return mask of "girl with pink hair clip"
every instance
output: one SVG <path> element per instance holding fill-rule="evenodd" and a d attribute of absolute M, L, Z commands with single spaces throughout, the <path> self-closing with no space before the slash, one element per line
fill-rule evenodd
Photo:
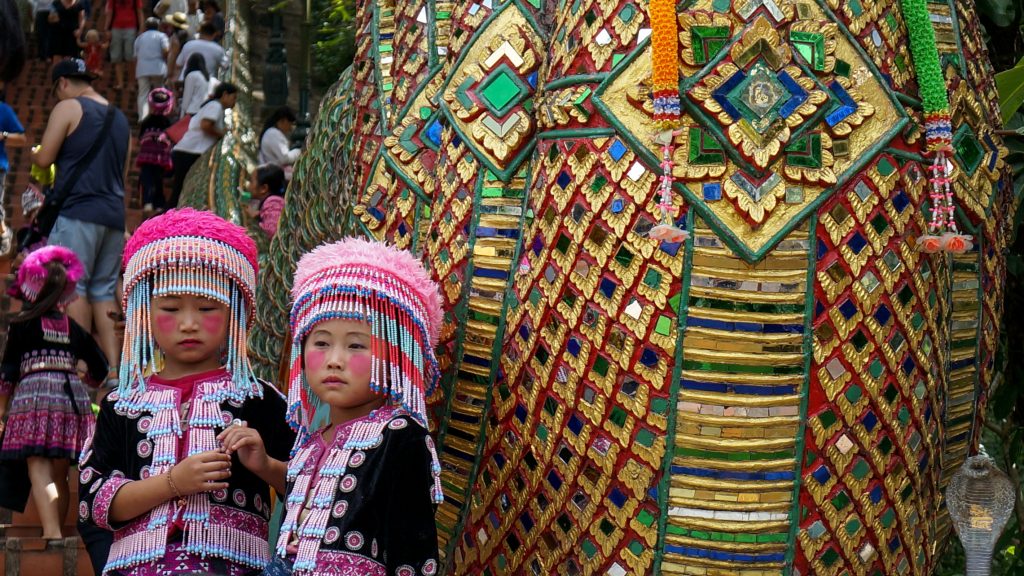
<path fill-rule="evenodd" d="M 24 302 L 23 309 L 12 317 L 0 370 L 0 418 L 6 417 L 0 449 L 0 461 L 26 461 L 32 496 L 39 513 L 45 539 L 62 539 L 61 520 L 66 517 L 69 503 L 68 469 L 77 459 L 95 423 L 86 387 L 78 373 L 78 362 L 83 361 L 87 367 L 83 381 L 94 387 L 103 381 L 107 371 L 106 358 L 92 337 L 65 313 L 66 306 L 75 298 L 75 287 L 84 270 L 73 252 L 60 246 L 47 246 L 30 253 L 20 267 L 10 293 Z"/>

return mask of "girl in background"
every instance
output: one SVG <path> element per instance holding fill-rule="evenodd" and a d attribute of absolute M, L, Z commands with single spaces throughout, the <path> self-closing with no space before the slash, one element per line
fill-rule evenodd
<path fill-rule="evenodd" d="M 284 209 L 286 184 L 284 171 L 279 166 L 272 164 L 266 164 L 258 167 L 251 177 L 249 190 L 253 197 L 260 201 L 257 213 L 252 215 L 259 218 L 259 226 L 271 239 L 276 233 L 280 217 Z"/>
<path fill-rule="evenodd" d="M 45 539 L 62 539 L 61 524 L 69 506 L 68 469 L 77 459 L 95 422 L 86 388 L 77 371 L 79 359 L 86 364 L 85 382 L 95 387 L 102 382 L 108 369 L 105 357 L 92 337 L 64 312 L 67 304 L 76 297 L 75 286 L 85 271 L 72 250 L 58 246 L 47 246 L 32 252 L 21 265 L 11 292 L 24 301 L 24 308 L 12 317 L 0 372 L 0 417 L 7 416 L 0 453 L 0 459 L 27 461 L 32 496 L 38 510 Z"/>

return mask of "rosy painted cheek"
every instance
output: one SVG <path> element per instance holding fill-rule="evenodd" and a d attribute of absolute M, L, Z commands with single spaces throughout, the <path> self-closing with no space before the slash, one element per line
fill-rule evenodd
<path fill-rule="evenodd" d="M 155 322 L 158 330 L 164 334 L 169 334 L 174 332 L 176 328 L 176 320 L 174 315 L 165 313 L 157 313 L 155 317 Z"/>
<path fill-rule="evenodd" d="M 370 354 L 357 354 L 350 357 L 348 361 L 348 368 L 352 375 L 360 377 L 366 377 L 370 375 L 371 369 L 371 358 Z"/>
<path fill-rule="evenodd" d="M 325 353 L 320 350 L 312 350 L 305 353 L 304 358 L 306 369 L 312 372 L 316 372 L 320 370 L 324 363 Z"/>
<path fill-rule="evenodd" d="M 209 334 L 215 334 L 219 333 L 224 323 L 224 319 L 219 315 L 206 315 L 202 320 L 202 326 L 205 332 Z"/>

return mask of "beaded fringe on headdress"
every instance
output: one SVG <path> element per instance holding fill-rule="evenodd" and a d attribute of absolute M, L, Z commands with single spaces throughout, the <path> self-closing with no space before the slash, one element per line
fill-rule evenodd
<path fill-rule="evenodd" d="M 207 298 L 225 304 L 229 310 L 229 323 L 226 347 L 226 366 L 234 384 L 223 392 L 225 396 L 238 400 L 262 396 L 262 388 L 252 371 L 247 357 L 247 333 L 254 314 L 254 297 L 257 269 L 255 245 L 242 228 L 207 212 L 186 209 L 170 211 L 143 224 L 126 246 L 123 305 L 127 319 L 119 378 L 120 401 L 125 404 L 135 402 L 135 395 L 145 391 L 145 377 L 162 369 L 163 359 L 151 329 L 152 298 L 173 295 L 190 295 Z"/>

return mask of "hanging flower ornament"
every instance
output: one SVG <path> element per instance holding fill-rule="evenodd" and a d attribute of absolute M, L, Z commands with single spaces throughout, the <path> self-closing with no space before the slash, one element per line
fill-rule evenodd
<path fill-rule="evenodd" d="M 673 160 L 674 140 L 680 133 L 681 109 L 679 87 L 679 62 L 678 33 L 674 0 L 651 0 L 649 4 L 651 27 L 652 65 L 652 94 L 655 123 L 658 129 L 652 140 L 660 146 L 662 174 L 659 187 L 659 209 L 662 221 L 648 232 L 649 237 L 660 241 L 676 243 L 685 241 L 690 234 L 675 224 Z"/>
<path fill-rule="evenodd" d="M 947 88 L 939 60 L 934 31 L 927 8 L 927 0 L 902 0 L 902 6 L 909 33 L 911 53 L 915 68 L 925 115 L 925 131 L 926 153 L 931 159 L 929 169 L 929 191 L 931 207 L 931 216 L 928 233 L 918 238 L 917 243 L 920 250 L 927 253 L 944 252 L 958 254 L 966 252 L 973 248 L 972 236 L 959 233 L 955 216 L 956 209 L 952 185 L 952 129 Z"/>

